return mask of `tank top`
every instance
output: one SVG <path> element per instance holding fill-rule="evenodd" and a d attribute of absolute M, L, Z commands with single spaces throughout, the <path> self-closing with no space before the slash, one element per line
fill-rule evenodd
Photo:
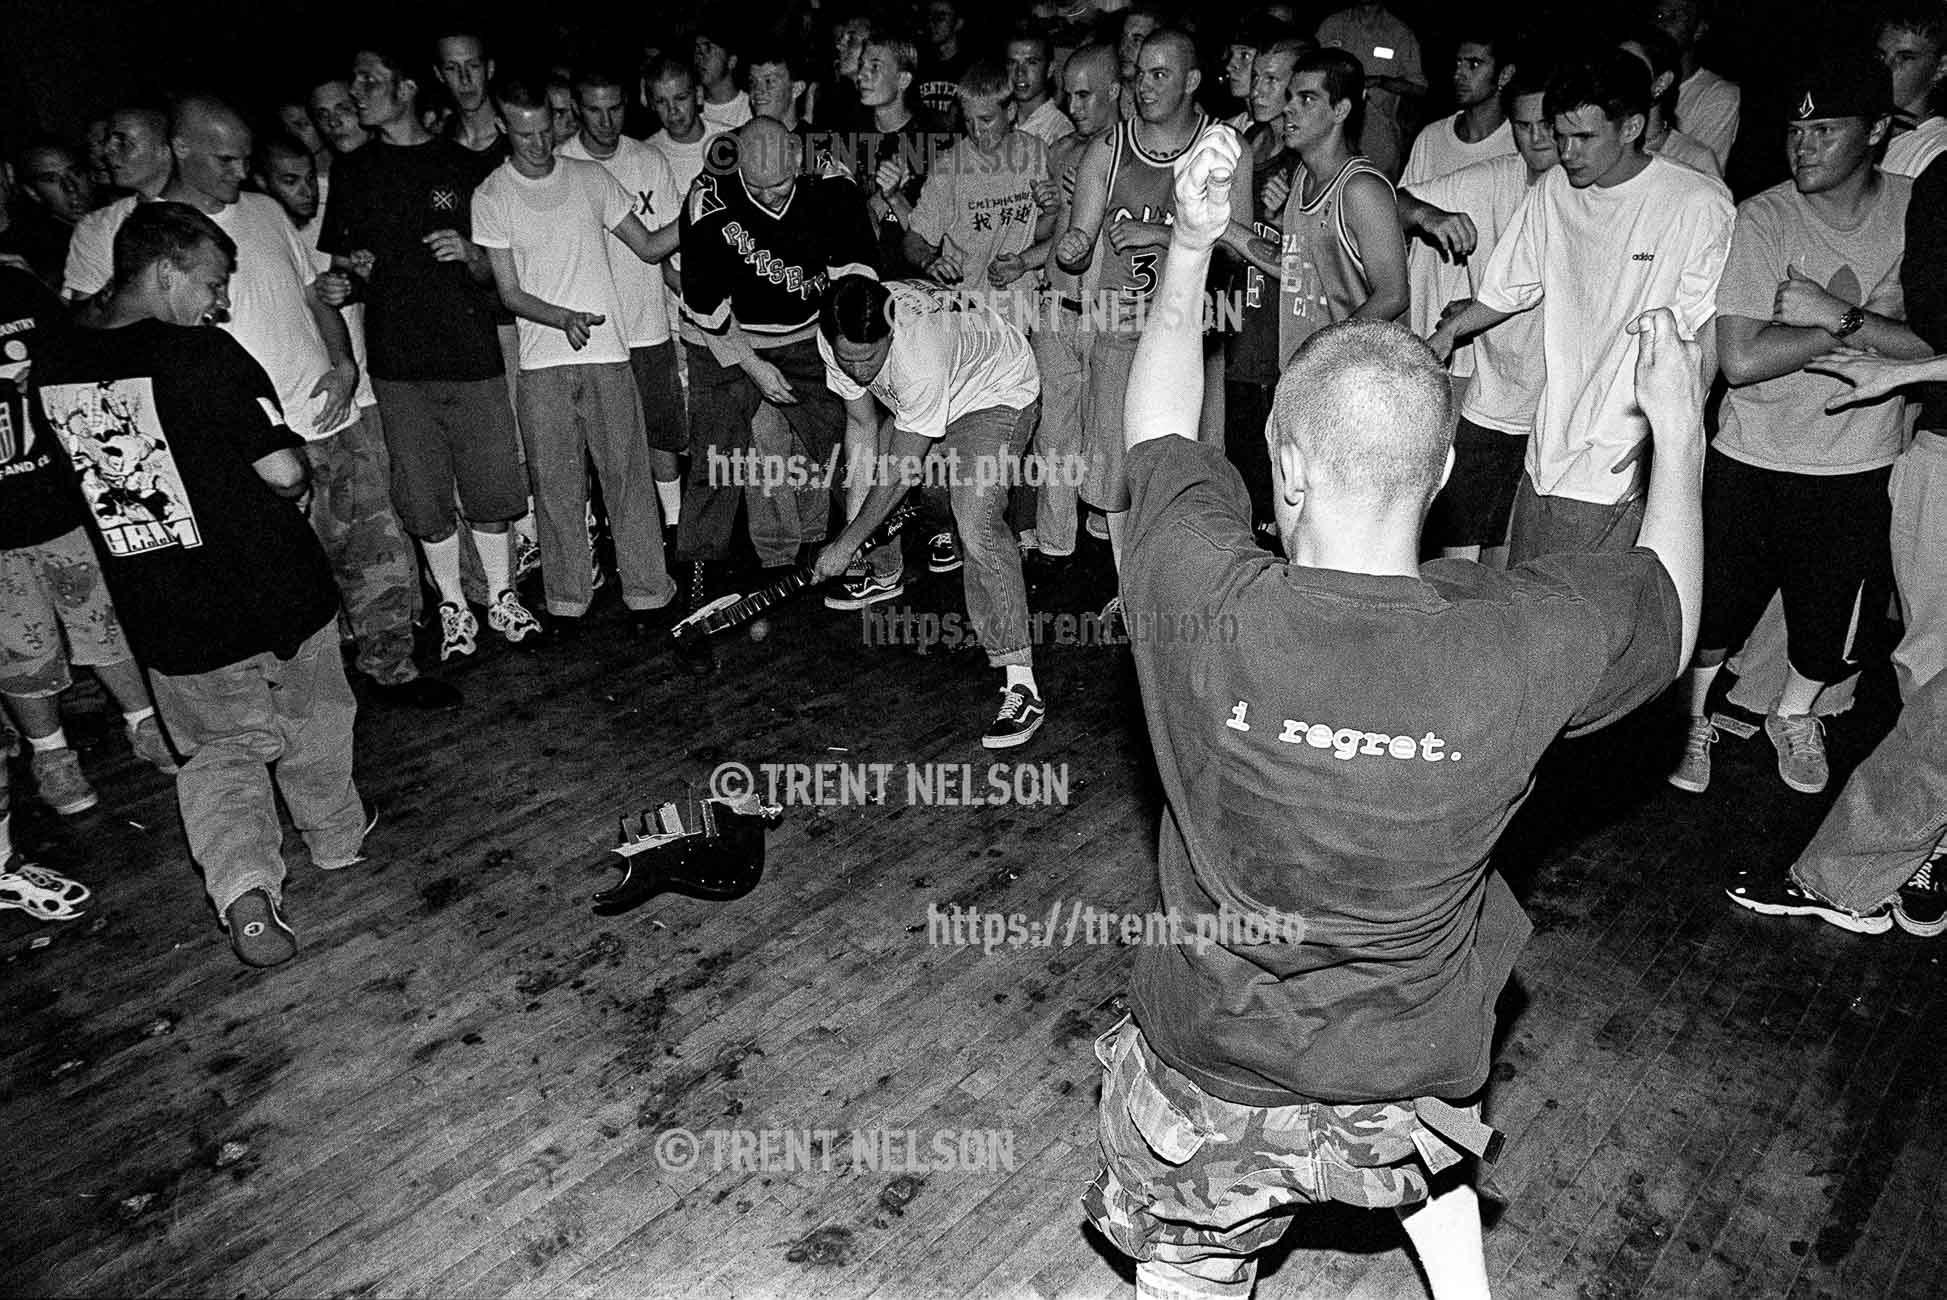
<path fill-rule="evenodd" d="M 1116 253 L 1109 240 L 1109 230 L 1118 216 L 1165 225 L 1173 220 L 1174 161 L 1177 155 L 1162 159 L 1144 150 L 1136 138 L 1137 119 L 1117 126 L 1109 174 L 1108 196 L 1096 262 L 1101 266 L 1099 289 L 1116 300 L 1118 319 L 1127 319 L 1153 293 L 1159 281 L 1161 261 L 1167 249 L 1156 247 L 1138 248 Z M 1201 114 L 1191 138 L 1195 139 L 1207 126 L 1209 118 Z"/>
<path fill-rule="evenodd" d="M 1383 173 L 1363 156 L 1352 156 L 1309 203 L 1303 202 L 1302 169 L 1295 178 L 1285 211 L 1281 259 L 1280 318 L 1278 362 L 1280 373 L 1303 342 L 1323 326 L 1349 318 L 1371 293 L 1364 266 L 1347 230 L 1343 208 L 1343 190 L 1352 176 L 1363 173 L 1386 179 Z"/>

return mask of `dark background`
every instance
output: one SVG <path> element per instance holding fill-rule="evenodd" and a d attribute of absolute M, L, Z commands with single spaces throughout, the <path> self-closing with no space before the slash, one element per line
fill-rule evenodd
<path fill-rule="evenodd" d="M 254 107 L 320 73 L 347 68 L 352 45 L 377 38 L 421 50 L 427 33 L 451 15 L 486 31 L 504 64 L 510 51 L 555 61 L 592 51 L 604 60 L 634 67 L 646 47 L 671 46 L 701 7 L 696 0 L 624 4 L 586 3 L 559 6 L 560 20 L 509 22 L 498 8 L 307 0 L 271 5 L 234 0 L 194 0 L 166 5 L 137 0 L 0 0 L 0 74 L 7 92 L 0 144 L 8 153 L 42 131 L 78 140 L 87 121 L 119 103 L 206 88 Z M 1848 44 L 1869 45 L 1878 7 L 1853 0 L 1721 0 L 1707 43 L 1707 64 L 1745 86 L 1745 120 L 1728 178 L 1740 196 L 1784 177 L 1779 90 L 1799 61 L 1827 57 Z M 1542 1 L 1498 8 L 1515 29 L 1544 42 L 1571 43 L 1632 14 L 1629 4 Z M 1418 32 L 1437 106 L 1442 95 L 1456 14 L 1494 11 L 1497 6 L 1428 0 L 1398 0 L 1390 6 Z M 733 14 L 730 31 L 754 36 L 785 17 L 786 3 L 716 0 L 707 9 L 714 18 Z M 1246 3 L 1191 5 L 1204 44 L 1220 54 L 1225 32 Z M 1007 17 L 1027 6 L 964 0 L 969 36 L 985 21 L 994 37 L 1005 33 Z M 863 6 L 819 7 L 793 0 L 791 13 L 835 14 Z M 1300 4 L 1300 12 L 1320 17 L 1336 5 Z M 822 44 L 812 54 L 822 63 L 830 46 Z"/>

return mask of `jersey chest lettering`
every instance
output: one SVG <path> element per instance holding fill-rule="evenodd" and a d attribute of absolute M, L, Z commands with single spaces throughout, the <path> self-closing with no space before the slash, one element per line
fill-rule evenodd
<path fill-rule="evenodd" d="M 732 220 L 722 226 L 723 238 L 759 276 L 806 300 L 821 297 L 827 282 L 827 275 L 823 270 L 808 272 L 800 266 L 786 262 L 767 249 L 759 246 L 755 238 L 738 221 Z"/>

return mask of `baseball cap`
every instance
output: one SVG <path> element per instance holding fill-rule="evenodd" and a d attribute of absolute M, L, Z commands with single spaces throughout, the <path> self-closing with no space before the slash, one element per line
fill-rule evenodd
<path fill-rule="evenodd" d="M 1859 117 L 1871 121 L 1892 112 L 1890 73 L 1876 56 L 1863 51 L 1819 61 L 1802 69 L 1791 84 L 1787 101 L 1789 121 L 1798 122 L 1826 118 Z"/>

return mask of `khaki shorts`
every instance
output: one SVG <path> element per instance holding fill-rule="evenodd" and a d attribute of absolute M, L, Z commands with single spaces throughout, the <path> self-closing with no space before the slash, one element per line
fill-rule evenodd
<path fill-rule="evenodd" d="M 1155 1056 L 1130 1018 L 1096 1042 L 1096 1054 L 1106 1070 L 1099 1113 L 1099 1134 L 1105 1167 L 1082 1197 L 1090 1221 L 1121 1250 L 1135 1260 L 1184 1263 L 1217 1257 L 1242 1259 L 1273 1245 L 1290 1226 L 1292 1206 L 1335 1201 L 1367 1208 L 1394 1207 L 1422 1202 L 1429 1196 L 1429 1155 L 1441 1169 L 1458 1160 L 1461 1153 L 1424 1125 L 1412 1100 L 1350 1105 L 1304 1104 L 1275 1108 L 1250 1107 L 1215 1098 Z"/>
<path fill-rule="evenodd" d="M 133 657 L 120 627 L 95 554 L 84 528 L 77 528 L 47 542 L 0 552 L 0 692 L 22 698 L 44 698 L 58 695 L 70 686 L 69 663 L 92 667 L 126 662 Z"/>

